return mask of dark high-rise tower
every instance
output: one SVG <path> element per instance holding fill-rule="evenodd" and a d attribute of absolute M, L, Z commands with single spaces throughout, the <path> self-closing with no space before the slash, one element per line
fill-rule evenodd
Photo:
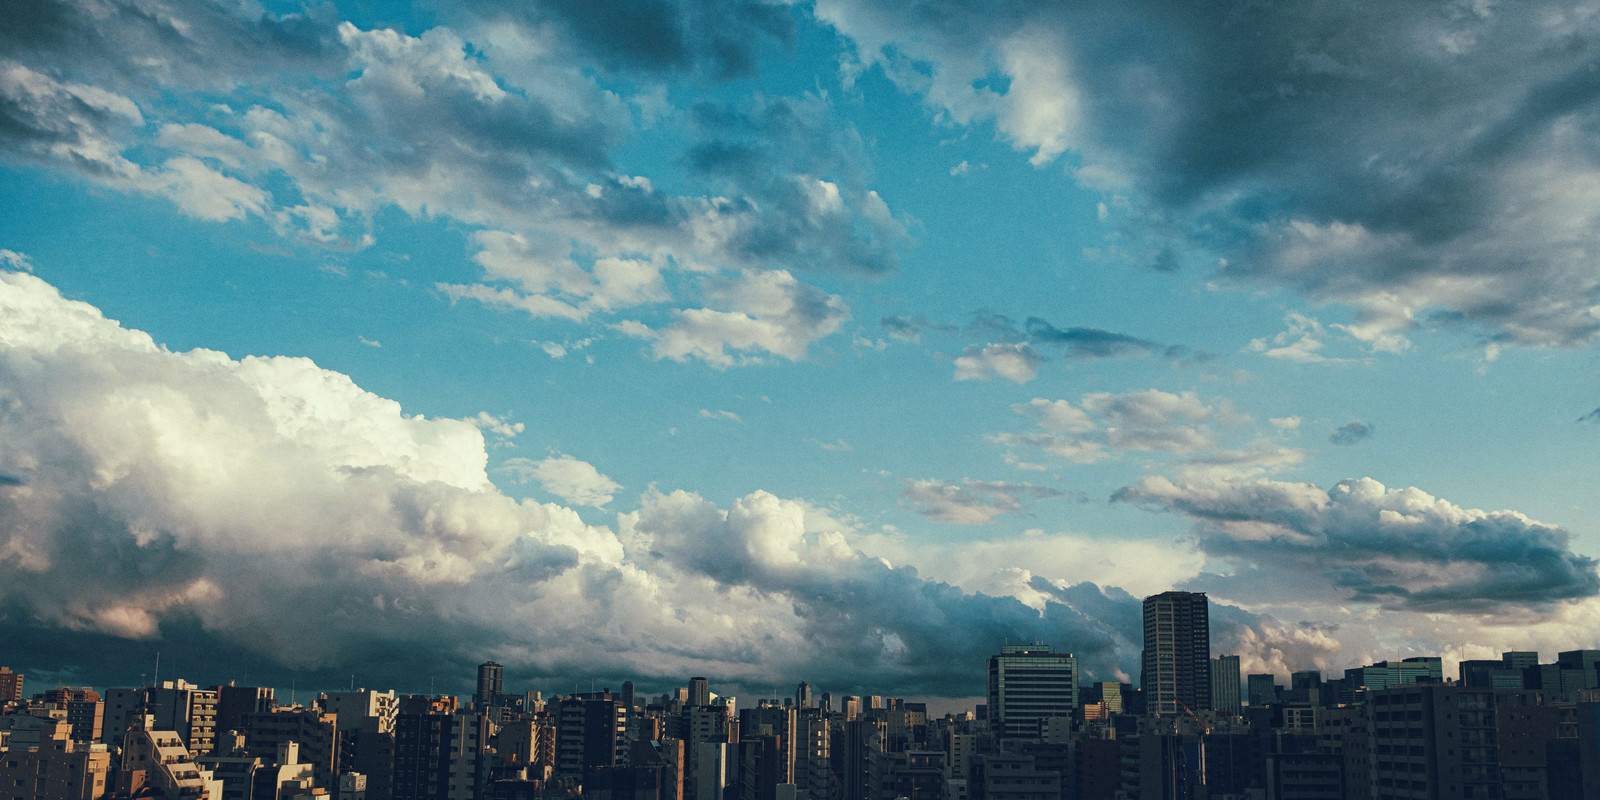
<path fill-rule="evenodd" d="M 1144 641 L 1142 657 L 1141 686 L 1149 713 L 1168 715 L 1211 708 L 1211 691 L 1208 602 L 1205 593 L 1170 591 L 1145 598 L 1143 602 Z"/>
<path fill-rule="evenodd" d="M 478 709 L 487 708 L 497 702 L 497 698 L 503 693 L 503 667 L 494 661 L 489 661 L 479 665 L 477 672 L 477 687 L 474 699 L 475 704 Z"/>

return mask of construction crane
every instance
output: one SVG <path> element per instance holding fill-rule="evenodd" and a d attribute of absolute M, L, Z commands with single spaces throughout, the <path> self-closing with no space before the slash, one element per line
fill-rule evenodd
<path fill-rule="evenodd" d="M 1201 786 L 1206 786 L 1206 739 L 1210 732 L 1209 725 L 1195 712 L 1180 700 L 1173 698 L 1178 706 L 1194 720 L 1200 729 L 1197 772 L 1198 781 Z"/>

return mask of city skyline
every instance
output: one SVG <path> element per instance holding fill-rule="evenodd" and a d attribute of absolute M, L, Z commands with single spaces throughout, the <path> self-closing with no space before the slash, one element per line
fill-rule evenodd
<path fill-rule="evenodd" d="M 524 4 L 207 3 L 190 0 L 26 0 L 0 42 L 0 640 L 74 684 L 109 662 L 169 663 L 267 685 L 440 674 L 467 681 L 486 659 L 523 680 L 675 680 L 702 674 L 747 687 L 802 679 L 839 688 L 898 686 L 906 697 L 972 698 L 984 692 L 970 677 L 1002 643 L 1045 642 L 1075 654 L 1083 679 L 1139 683 L 1141 598 L 1171 590 L 1209 596 L 1211 654 L 1239 654 L 1244 673 L 1336 668 L 1424 654 L 1455 661 L 1597 646 L 1600 446 L 1600 152 L 1585 131 L 1600 120 L 1593 66 L 1600 21 L 1561 1 L 1514 13 L 1427 4 L 1173 8 L 1160 4 L 960 4 L 935 11 L 873 1 Z"/>

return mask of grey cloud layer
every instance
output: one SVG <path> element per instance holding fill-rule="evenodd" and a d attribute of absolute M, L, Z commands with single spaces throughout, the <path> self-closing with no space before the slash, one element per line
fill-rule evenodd
<path fill-rule="evenodd" d="M 1152 477 L 1118 491 L 1114 499 L 1183 514 L 1195 520 L 1202 550 L 1234 566 L 1230 576 L 1206 576 L 1236 591 L 1248 586 L 1261 595 L 1312 597 L 1373 602 L 1389 608 L 1429 612 L 1477 613 L 1591 597 L 1600 592 L 1596 560 L 1571 551 L 1568 533 L 1513 512 L 1465 509 L 1414 488 L 1389 489 L 1369 478 L 1344 481 L 1325 491 L 1309 484 L 1261 480 L 1179 482 Z"/>
<path fill-rule="evenodd" d="M 1316 301 L 1350 304 L 1359 314 L 1347 332 L 1385 350 L 1418 324 L 1469 323 L 1496 340 L 1539 346 L 1579 346 L 1600 337 L 1600 280 L 1590 266 L 1600 220 L 1600 145 L 1588 132 L 1600 118 L 1600 73 L 1594 69 L 1600 21 L 1582 2 L 1548 2 L 1502 7 L 1486 4 L 1390 3 L 1380 15 L 1363 5 L 1305 1 L 1246 6 L 1224 2 L 971 3 L 933 8 L 869 0 L 826 0 L 816 12 L 855 42 L 862 65 L 876 65 L 951 121 L 993 120 L 1000 135 L 1044 165 L 1071 151 L 1081 160 L 1076 178 L 1128 200 L 1127 247 L 1158 269 L 1225 259 L 1224 276 L 1293 288 Z"/>
<path fill-rule="evenodd" d="M 568 34 L 568 38 L 609 69 L 699 74 L 719 81 L 754 73 L 762 51 L 776 46 L 792 46 L 795 24 L 783 4 L 734 0 L 689 0 L 680 3 L 663 0 L 554 0 L 543 3 L 520 3 L 509 6 L 492 2 L 469 3 L 492 23 L 509 19 L 534 28 L 552 23 Z"/>

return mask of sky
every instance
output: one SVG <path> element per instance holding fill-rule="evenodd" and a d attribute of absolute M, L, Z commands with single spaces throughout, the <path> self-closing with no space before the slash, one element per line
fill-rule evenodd
<path fill-rule="evenodd" d="M 963 2 L 652 0 L 258 3 L 247 0 L 12 0 L 0 33 L 0 643 L 0 658 L 37 685 L 125 683 L 155 669 L 196 682 L 469 691 L 476 663 L 500 661 L 509 689 L 670 688 L 702 674 L 722 693 L 768 696 L 807 680 L 818 691 L 961 699 L 981 695 L 985 659 L 1004 643 L 1041 642 L 1078 654 L 1084 680 L 1138 681 L 1141 597 L 1173 589 L 1208 593 L 1214 654 L 1239 654 L 1245 672 L 1327 671 L 1422 654 L 1458 659 L 1600 647 L 1600 507 L 1600 8 L 1589 2 Z"/>

